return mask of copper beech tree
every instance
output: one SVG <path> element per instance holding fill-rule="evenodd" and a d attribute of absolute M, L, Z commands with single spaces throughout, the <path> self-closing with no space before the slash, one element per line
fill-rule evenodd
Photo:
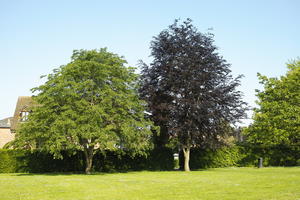
<path fill-rule="evenodd" d="M 185 171 L 190 171 L 189 164 L 190 148 L 198 146 L 207 147 L 213 147 L 222 142 L 222 138 L 227 132 L 226 125 L 234 124 L 245 115 L 246 104 L 241 100 L 242 94 L 237 89 L 240 83 L 241 76 L 234 78 L 231 74 L 230 65 L 217 53 L 212 34 L 202 34 L 193 26 L 191 20 L 188 19 L 181 24 L 177 20 L 167 29 L 162 31 L 159 35 L 155 37 L 151 43 L 151 56 L 153 60 L 149 66 L 141 61 L 142 70 L 140 95 L 148 104 L 148 111 L 152 114 L 151 117 L 155 124 L 161 127 L 161 133 L 164 141 L 168 137 L 175 137 L 178 141 L 184 153 L 185 162 L 184 167 Z"/>

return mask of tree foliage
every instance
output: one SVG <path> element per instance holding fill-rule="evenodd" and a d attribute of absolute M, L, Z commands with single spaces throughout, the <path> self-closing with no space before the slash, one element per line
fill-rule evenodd
<path fill-rule="evenodd" d="M 201 34 L 192 24 L 189 19 L 179 25 L 178 20 L 167 29 L 162 31 L 159 35 L 155 37 L 151 43 L 151 54 L 153 61 L 149 66 L 141 62 L 143 68 L 141 77 L 142 87 L 140 91 L 142 97 L 147 101 L 149 110 L 152 114 L 151 117 L 155 124 L 161 127 L 161 133 L 167 133 L 167 137 L 176 137 L 184 151 L 187 163 L 188 163 L 189 149 L 193 146 L 214 146 L 222 142 L 222 137 L 227 133 L 228 125 L 238 121 L 244 114 L 245 104 L 241 99 L 241 93 L 235 89 L 240 85 L 239 80 L 241 76 L 233 78 L 229 69 L 230 65 L 216 52 L 217 48 L 213 43 L 213 34 Z M 185 170 L 189 170 L 187 165 Z"/>
<path fill-rule="evenodd" d="M 38 105 L 29 116 L 29 121 L 23 124 L 17 135 L 17 139 L 15 143 L 20 147 L 30 147 L 48 151 L 60 158 L 62 150 L 79 150 L 84 152 L 86 159 L 86 171 L 88 174 L 91 170 L 93 156 L 97 150 L 114 149 L 119 148 L 134 152 L 140 152 L 149 147 L 149 140 L 151 132 L 152 123 L 148 120 L 144 119 L 145 103 L 139 100 L 137 89 L 137 76 L 132 68 L 125 66 L 126 61 L 122 58 L 104 49 L 87 51 L 85 50 L 74 51 L 72 58 L 70 63 L 55 70 L 49 75 L 46 83 L 31 90 L 38 93 L 34 98 Z"/>
<path fill-rule="evenodd" d="M 300 60 L 288 64 L 288 71 L 285 76 L 281 76 L 280 78 L 268 78 L 260 74 L 258 76 L 260 83 L 264 85 L 264 90 L 262 91 L 257 90 L 258 104 L 259 108 L 255 109 L 253 118 L 254 122 L 246 131 L 248 139 L 251 143 L 269 145 L 299 145 L 300 143 Z"/>

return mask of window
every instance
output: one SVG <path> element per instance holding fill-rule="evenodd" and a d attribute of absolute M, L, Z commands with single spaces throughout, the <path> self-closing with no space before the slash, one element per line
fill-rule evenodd
<path fill-rule="evenodd" d="M 21 111 L 23 112 L 20 112 L 20 121 L 23 122 L 27 121 L 28 119 L 29 112 L 25 111 Z"/>

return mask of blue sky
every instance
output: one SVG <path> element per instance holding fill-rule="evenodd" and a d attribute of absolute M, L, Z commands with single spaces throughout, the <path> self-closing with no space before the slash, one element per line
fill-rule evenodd
<path fill-rule="evenodd" d="M 294 0 L 238 0 L 234 1 L 228 0 L 193 1 L 189 0 L 163 0 L 140 1 L 142 0 L 83 1 L 53 0 L 49 1 L 13 0 L 0 0 L 0 119 L 13 115 L 17 97 L 31 95 L 30 89 L 41 84 L 40 76 L 50 73 L 53 69 L 69 62 L 73 49 L 92 49 L 106 47 L 111 51 L 125 57 L 131 66 L 136 66 L 139 59 L 151 62 L 149 46 L 151 39 L 178 18 L 184 19 L 191 18 L 195 26 L 202 32 L 206 32 L 211 27 L 215 36 L 215 43 L 219 48 L 218 52 L 232 65 L 231 70 L 234 75 L 245 74 L 240 89 L 244 94 L 244 99 L 251 106 L 255 106 L 255 88 L 261 89 L 255 73 L 259 72 L 270 77 L 285 75 L 287 62 L 300 56 L 300 0 Z"/>

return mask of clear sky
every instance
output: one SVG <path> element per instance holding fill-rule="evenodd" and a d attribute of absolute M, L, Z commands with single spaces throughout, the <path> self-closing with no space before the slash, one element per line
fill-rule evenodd
<path fill-rule="evenodd" d="M 184 19 L 191 18 L 195 26 L 203 33 L 212 28 L 215 35 L 215 43 L 219 48 L 219 52 L 228 62 L 232 64 L 231 69 L 234 75 L 245 74 L 240 89 L 244 94 L 244 99 L 251 106 L 255 106 L 255 88 L 261 89 L 255 73 L 259 72 L 270 77 L 277 77 L 285 74 L 287 62 L 300 56 L 300 0 L 294 0 L 209 0 L 205 1 L 197 0 L 125 0 L 97 1 L 53 0 L 43 1 L 21 0 L 17 1 L 11 0 L 0 0 L 0 119 L 12 116 L 14 111 L 18 96 L 24 96 L 31 95 L 30 89 L 41 84 L 40 76 L 50 73 L 53 69 L 69 62 L 73 49 L 92 49 L 106 47 L 111 51 L 125 57 L 131 66 L 136 66 L 139 59 L 151 62 L 149 46 L 151 39 L 178 18 Z"/>

